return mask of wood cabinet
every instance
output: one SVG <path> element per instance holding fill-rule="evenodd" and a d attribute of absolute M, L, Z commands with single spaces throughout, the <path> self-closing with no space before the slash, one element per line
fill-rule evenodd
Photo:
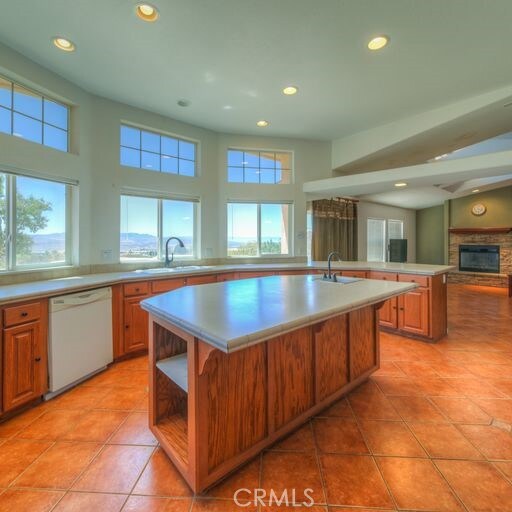
<path fill-rule="evenodd" d="M 445 274 L 430 276 L 413 274 L 377 272 L 370 272 L 370 278 L 375 279 L 417 283 L 419 287 L 408 293 L 386 301 L 379 312 L 379 323 L 382 328 L 402 334 L 431 341 L 435 341 L 445 335 L 447 331 L 447 301 L 446 278 Z"/>
<path fill-rule="evenodd" d="M 396 329 L 398 326 L 398 313 L 397 315 L 398 307 L 398 297 L 386 300 L 383 305 L 379 311 L 379 325 L 388 327 Z"/>
<path fill-rule="evenodd" d="M 139 297 L 124 298 L 123 308 L 124 330 L 124 354 L 127 354 L 144 350 L 148 348 L 148 315 L 140 306 L 140 301 L 148 296 L 139 296 Z"/>
<path fill-rule="evenodd" d="M 48 389 L 47 335 L 48 317 L 48 305 L 47 300 L 10 306 L 3 309 L 2 320 L 2 411 L 6 412 L 19 407 L 42 396 Z"/>
<path fill-rule="evenodd" d="M 426 288 L 417 288 L 417 289 L 398 297 L 398 328 L 403 331 L 427 337 L 429 336 L 429 290 Z"/>
<path fill-rule="evenodd" d="M 357 270 L 352 271 L 342 270 L 341 275 L 345 277 L 359 278 L 363 278 L 363 279 L 367 277 L 367 272 L 365 271 L 355 271 Z M 335 269 L 333 269 L 334 273 Z"/>

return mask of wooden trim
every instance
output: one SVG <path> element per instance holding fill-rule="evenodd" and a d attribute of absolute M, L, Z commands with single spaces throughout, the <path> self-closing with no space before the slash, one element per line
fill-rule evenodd
<path fill-rule="evenodd" d="M 489 233 L 507 233 L 512 231 L 512 227 L 494 227 L 472 228 L 456 228 L 452 227 L 447 231 L 454 234 L 467 234 L 474 233 L 478 234 L 478 233 L 482 234 Z"/>

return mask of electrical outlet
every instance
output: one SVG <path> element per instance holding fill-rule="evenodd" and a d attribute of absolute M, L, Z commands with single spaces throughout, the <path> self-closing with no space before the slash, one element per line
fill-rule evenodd
<path fill-rule="evenodd" d="M 113 258 L 113 250 L 111 249 L 102 249 L 101 252 L 101 258 L 102 262 L 112 262 Z"/>

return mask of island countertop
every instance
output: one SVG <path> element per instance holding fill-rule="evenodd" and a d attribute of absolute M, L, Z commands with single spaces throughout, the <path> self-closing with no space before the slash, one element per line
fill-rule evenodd
<path fill-rule="evenodd" d="M 324 281 L 318 276 L 274 276 L 185 287 L 141 301 L 141 307 L 157 318 L 174 325 L 227 353 L 264 341 L 277 335 L 345 313 L 407 292 L 417 287 L 415 283 L 407 283 L 361 279 L 352 281 L 346 284 Z"/>

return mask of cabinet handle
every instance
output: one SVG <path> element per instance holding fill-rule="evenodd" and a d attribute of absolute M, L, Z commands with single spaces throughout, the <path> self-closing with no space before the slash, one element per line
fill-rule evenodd
<path fill-rule="evenodd" d="M 400 309 L 399 307 L 400 311 L 404 311 L 404 307 L 400 307 Z"/>
<path fill-rule="evenodd" d="M 28 316 L 28 312 L 24 311 L 22 312 L 21 313 L 21 317 L 26 317 Z"/>
<path fill-rule="evenodd" d="M 140 291 L 140 288 L 135 288 L 135 291 L 138 292 Z"/>
<path fill-rule="evenodd" d="M 35 357 L 35 362 L 40 362 L 41 361 L 41 357 L 37 357 L 36 359 Z"/>
<path fill-rule="evenodd" d="M 125 324 L 125 329 L 129 329 L 130 326 L 127 324 L 126 326 Z"/>

